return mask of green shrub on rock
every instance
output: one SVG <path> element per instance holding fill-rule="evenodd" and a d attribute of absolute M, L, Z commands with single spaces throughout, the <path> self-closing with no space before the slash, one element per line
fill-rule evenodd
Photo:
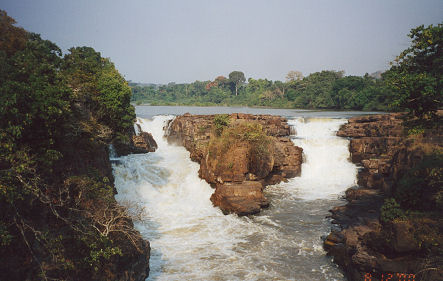
<path fill-rule="evenodd" d="M 219 114 L 221 115 L 216 115 L 214 116 L 214 120 L 215 132 L 217 136 L 220 136 L 222 133 L 224 128 L 228 126 L 230 122 L 229 117 L 229 115 L 225 114 Z"/>
<path fill-rule="evenodd" d="M 421 162 L 415 167 L 403 175 L 399 182 L 395 193 L 395 197 L 398 203 L 405 209 L 431 211 L 435 211 L 436 208 L 442 210 L 443 208 L 442 200 L 443 190 L 443 154 L 440 152 L 436 152 L 425 156 Z"/>
<path fill-rule="evenodd" d="M 386 223 L 395 220 L 401 220 L 406 218 L 405 212 L 404 212 L 394 198 L 387 198 L 389 199 L 385 199 L 383 206 L 381 208 L 381 221 Z"/>

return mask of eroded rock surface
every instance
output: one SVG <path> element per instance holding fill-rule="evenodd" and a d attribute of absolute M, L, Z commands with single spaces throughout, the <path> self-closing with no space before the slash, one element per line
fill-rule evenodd
<path fill-rule="evenodd" d="M 150 133 L 146 132 L 142 132 L 138 135 L 133 135 L 132 137 L 134 148 L 134 153 L 141 153 L 154 152 L 157 148 L 158 147 L 153 137 Z"/>
<path fill-rule="evenodd" d="M 217 135 L 214 121 L 215 115 L 194 115 L 186 114 L 175 119 L 169 124 L 167 136 L 169 142 L 183 145 L 190 153 L 192 160 L 200 163 L 199 175 L 216 189 L 211 199 L 214 205 L 220 207 L 224 213 L 235 213 L 239 215 L 246 215 L 258 213 L 260 209 L 268 206 L 269 204 L 263 193 L 264 186 L 277 183 L 296 176 L 300 175 L 302 159 L 302 149 L 295 146 L 289 138 L 290 129 L 286 119 L 278 116 L 241 114 L 229 114 L 229 125 L 226 126 L 227 130 L 232 130 L 229 136 L 224 134 Z"/>
<path fill-rule="evenodd" d="M 328 236 L 324 243 L 324 247 L 345 272 L 349 280 L 382 280 L 382 273 L 385 281 L 390 275 L 397 280 L 438 280 L 443 280 L 441 254 L 427 253 L 419 243 L 417 238 L 423 231 L 436 230 L 440 227 L 439 239 L 441 240 L 442 227 L 442 218 L 438 219 L 398 220 L 384 223 L 380 221 L 380 208 L 383 204 L 384 199 L 394 194 L 398 181 L 405 172 L 416 166 L 423 158 L 429 146 L 441 146 L 443 138 L 440 130 L 426 131 L 421 137 L 408 137 L 402 124 L 401 114 L 385 114 L 351 118 L 348 124 L 343 125 L 336 135 L 351 138 L 350 145 L 350 150 L 352 161 L 361 166 L 358 176 L 359 189 L 347 189 L 346 196 L 348 205 L 336 207 L 331 210 L 333 223 L 339 225 Z"/>

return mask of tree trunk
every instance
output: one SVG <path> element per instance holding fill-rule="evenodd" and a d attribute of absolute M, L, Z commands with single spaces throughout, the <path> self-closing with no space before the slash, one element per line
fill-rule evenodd
<path fill-rule="evenodd" d="M 236 97 L 238 95 L 238 91 L 237 93 L 238 89 L 237 84 L 235 86 Z"/>

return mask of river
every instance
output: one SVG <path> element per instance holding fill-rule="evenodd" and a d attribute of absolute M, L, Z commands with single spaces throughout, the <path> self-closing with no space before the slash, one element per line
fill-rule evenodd
<path fill-rule="evenodd" d="M 342 112 L 220 107 L 159 107 L 141 106 L 136 108 L 139 123 L 144 131 L 151 132 L 158 144 L 158 150 L 153 153 L 121 157 L 119 163 L 113 165 L 117 193 L 116 198 L 119 202 L 135 204 L 143 209 L 143 219 L 134 223 L 136 227 L 151 244 L 150 276 L 147 280 L 345 280 L 344 276 L 323 250 L 321 236 L 327 235 L 331 227 L 330 220 L 326 218 L 329 208 L 345 204 L 342 197 L 346 189 L 356 184 L 357 167 L 349 161 L 348 140 L 334 136 L 336 132 L 349 116 L 361 115 L 361 112 Z M 301 176 L 265 189 L 265 195 L 272 205 L 258 215 L 249 217 L 226 216 L 217 208 L 213 207 L 209 199 L 214 190 L 198 176 L 199 165 L 190 160 L 189 153 L 183 147 L 170 145 L 163 139 L 165 122 L 184 112 L 199 114 L 242 112 L 256 114 L 273 114 L 287 117 L 297 134 L 292 137 L 294 143 L 304 149 L 304 159 Z"/>

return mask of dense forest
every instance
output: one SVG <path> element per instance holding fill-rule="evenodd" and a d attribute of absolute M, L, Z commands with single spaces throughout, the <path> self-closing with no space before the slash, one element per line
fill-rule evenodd
<path fill-rule="evenodd" d="M 133 228 L 131 218 L 127 209 L 118 205 L 114 198 L 113 178 L 107 148 L 111 142 L 129 143 L 135 117 L 134 108 L 130 104 L 131 91 L 127 83 L 115 68 L 113 63 L 89 47 L 75 47 L 63 56 L 59 46 L 23 29 L 15 26 L 15 21 L 0 9 L 0 222 L 0 280 L 116 280 L 140 261 L 140 256 L 144 256 L 146 268 L 148 247 Z M 145 269 L 142 273 L 146 277 Z"/>
<path fill-rule="evenodd" d="M 166 85 L 139 85 L 131 82 L 132 92 L 132 101 L 138 104 L 147 103 L 154 105 L 232 105 L 263 106 L 285 108 L 323 109 L 372 110 L 391 110 L 390 103 L 391 92 L 380 77 L 367 75 L 363 76 L 345 76 L 343 71 L 324 71 L 313 73 L 306 77 L 297 71 L 290 71 L 287 76 L 286 82 L 249 78 L 247 83 L 243 72 L 234 71 L 229 74 L 229 78 L 220 75 L 212 81 L 198 81 L 188 84 L 180 84 L 170 83 Z"/>

